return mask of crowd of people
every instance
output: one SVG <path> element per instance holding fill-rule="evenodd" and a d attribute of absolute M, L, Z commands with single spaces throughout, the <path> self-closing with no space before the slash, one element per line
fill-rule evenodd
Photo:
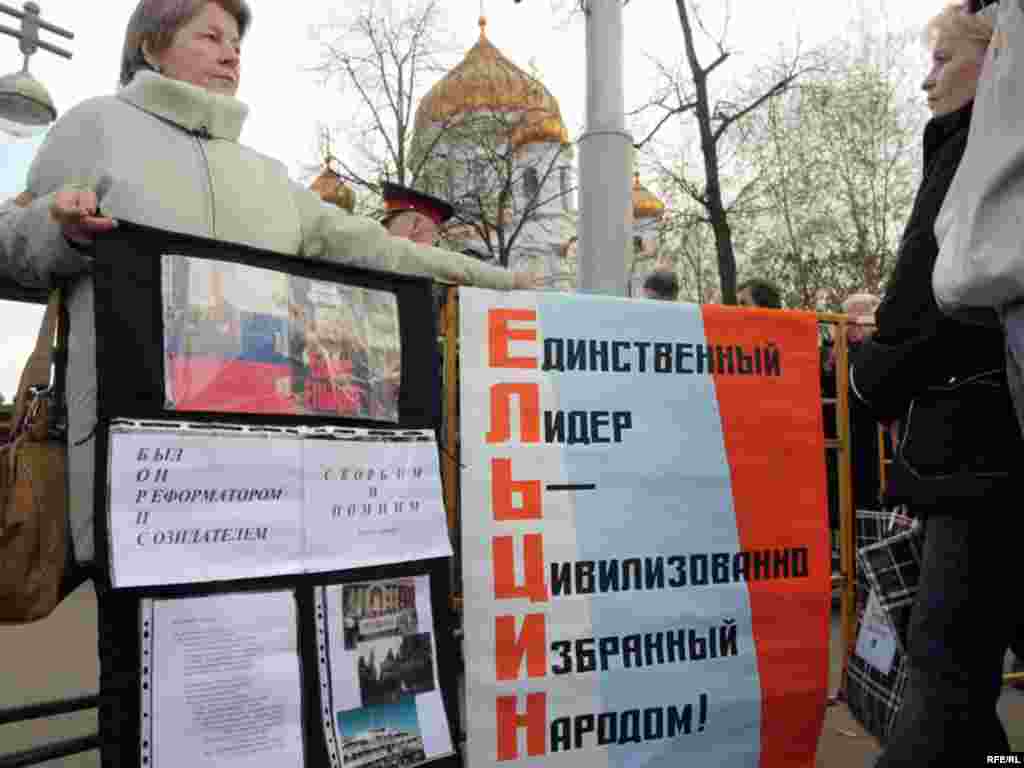
<path fill-rule="evenodd" d="M 376 658 L 376 649 L 372 643 L 367 644 L 365 653 L 358 657 L 357 670 L 362 702 L 365 707 L 390 702 L 397 702 L 400 697 L 422 693 L 434 689 L 434 671 L 432 661 L 431 635 L 427 633 L 402 636 L 396 650 L 389 647 L 381 658 Z"/>
<path fill-rule="evenodd" d="M 856 506 L 903 505 L 925 524 L 922 574 L 907 647 L 909 677 L 900 713 L 877 767 L 958 765 L 963 747 L 995 753 L 1009 751 L 1006 733 L 996 713 L 1005 653 L 1022 633 L 1022 621 L 1012 604 L 1001 604 L 985 623 L 968 605 L 969 518 L 984 562 L 975 594 L 1002 591 L 1014 582 L 1014 549 L 1020 533 L 1019 515 L 1013 512 L 1012 470 L 1024 446 L 1007 379 L 1006 337 L 994 313 L 986 325 L 942 313 L 932 292 L 932 272 L 939 252 L 934 223 L 966 149 L 975 93 L 993 30 L 990 2 L 971 1 L 947 8 L 926 25 L 934 63 L 923 85 L 932 114 L 923 135 L 923 175 L 883 298 L 856 293 L 842 307 L 850 317 L 853 465 L 867 474 L 853 484 Z M 126 29 L 118 94 L 91 99 L 69 111 L 53 126 L 29 173 L 26 194 L 0 208 L 0 274 L 35 289 L 66 280 L 70 331 L 68 367 L 71 525 L 76 560 L 92 561 L 94 441 L 89 440 L 96 420 L 95 338 L 90 253 L 95 237 L 115 228 L 119 217 L 164 229 L 300 256 L 501 289 L 533 288 L 534 278 L 431 247 L 445 214 L 433 201 L 400 194 L 382 224 L 325 206 L 314 194 L 288 180 L 284 166 L 237 143 L 247 110 L 237 99 L 242 40 L 252 19 L 247 0 L 197 0 L 175 3 L 141 0 Z M 99 719 L 103 744 L 117 744 L 121 723 L 135 717 L 136 671 L 118 663 L 119 645 L 135 641 L 138 597 L 114 593 L 101 576 L 98 583 L 101 684 Z M 328 329 L 307 328 L 301 342 L 311 350 L 304 363 L 332 380 L 355 377 L 358 371 L 332 372 L 323 342 Z M 739 304 L 780 309 L 779 289 L 764 280 L 739 285 Z M 892 437 L 894 460 L 882 498 L 878 498 L 877 424 L 885 425 Z M 646 298 L 675 301 L 680 290 L 677 276 L 658 269 L 643 284 Z M 828 343 L 823 344 L 822 368 L 826 391 L 836 363 Z M 216 163 L 196 151 L 196 139 L 216 142 Z M 103 766 L 119 765 L 119 753 L 104 748 Z M 257 213 L 266 212 L 264 227 L 252 226 Z"/>

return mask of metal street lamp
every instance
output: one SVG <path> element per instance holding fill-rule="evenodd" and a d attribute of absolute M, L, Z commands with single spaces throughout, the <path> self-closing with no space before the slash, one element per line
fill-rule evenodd
<path fill-rule="evenodd" d="M 625 106 L 623 57 L 624 33 L 622 8 L 629 0 L 577 0 L 586 17 L 586 127 L 578 142 L 580 149 L 580 165 L 578 195 L 580 215 L 577 266 L 577 287 L 581 292 L 620 296 L 626 295 L 627 279 L 625 258 L 628 253 L 633 211 L 632 200 L 633 140 L 625 125 Z"/>
<path fill-rule="evenodd" d="M 25 57 L 21 71 L 0 77 L 0 118 L 11 121 L 20 127 L 27 126 L 32 129 L 39 130 L 48 125 L 57 117 L 57 111 L 46 88 L 28 72 L 29 57 L 40 48 L 69 59 L 73 56 L 69 51 L 38 39 L 40 28 L 69 39 L 74 39 L 71 32 L 45 22 L 39 18 L 40 10 L 38 3 L 29 1 L 24 4 L 22 12 L 0 2 L 0 11 L 21 20 L 21 31 L 0 24 L 0 32 L 18 38 L 20 50 Z"/>

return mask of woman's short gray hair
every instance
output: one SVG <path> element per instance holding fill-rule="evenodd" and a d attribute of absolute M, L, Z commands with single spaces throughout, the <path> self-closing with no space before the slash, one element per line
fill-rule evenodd
<path fill-rule="evenodd" d="M 148 42 L 153 52 L 160 52 L 168 48 L 178 30 L 186 24 L 210 2 L 214 2 L 235 18 L 238 24 L 240 36 L 244 37 L 253 16 L 246 0 L 140 0 L 128 23 L 123 49 L 119 85 L 127 85 L 139 69 L 151 69 L 142 52 L 143 42 Z"/>
<path fill-rule="evenodd" d="M 848 297 L 842 302 L 841 306 L 844 313 L 856 319 L 867 318 L 871 318 L 872 322 L 876 311 L 880 305 L 881 301 L 877 296 L 869 293 L 855 293 Z"/>

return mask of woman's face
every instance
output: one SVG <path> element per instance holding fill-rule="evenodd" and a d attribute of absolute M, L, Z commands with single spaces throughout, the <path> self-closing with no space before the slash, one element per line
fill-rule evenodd
<path fill-rule="evenodd" d="M 216 2 L 208 2 L 189 22 L 178 29 L 169 47 L 161 53 L 156 54 L 145 48 L 149 60 L 157 65 L 165 76 L 190 83 L 216 93 L 232 96 L 237 92 L 240 76 L 240 36 L 237 20 Z"/>
<path fill-rule="evenodd" d="M 932 53 L 932 67 L 921 87 L 927 94 L 929 108 L 936 117 L 955 112 L 968 104 L 974 98 L 986 48 L 982 43 L 959 37 L 954 37 L 943 31 L 936 37 Z"/>

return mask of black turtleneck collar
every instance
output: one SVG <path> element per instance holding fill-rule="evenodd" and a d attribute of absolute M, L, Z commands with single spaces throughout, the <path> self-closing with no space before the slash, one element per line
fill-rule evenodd
<path fill-rule="evenodd" d="M 924 168 L 926 176 L 931 167 L 937 153 L 948 140 L 962 131 L 966 132 L 969 127 L 973 106 L 973 100 L 957 111 L 931 119 L 926 126 L 924 134 Z"/>

